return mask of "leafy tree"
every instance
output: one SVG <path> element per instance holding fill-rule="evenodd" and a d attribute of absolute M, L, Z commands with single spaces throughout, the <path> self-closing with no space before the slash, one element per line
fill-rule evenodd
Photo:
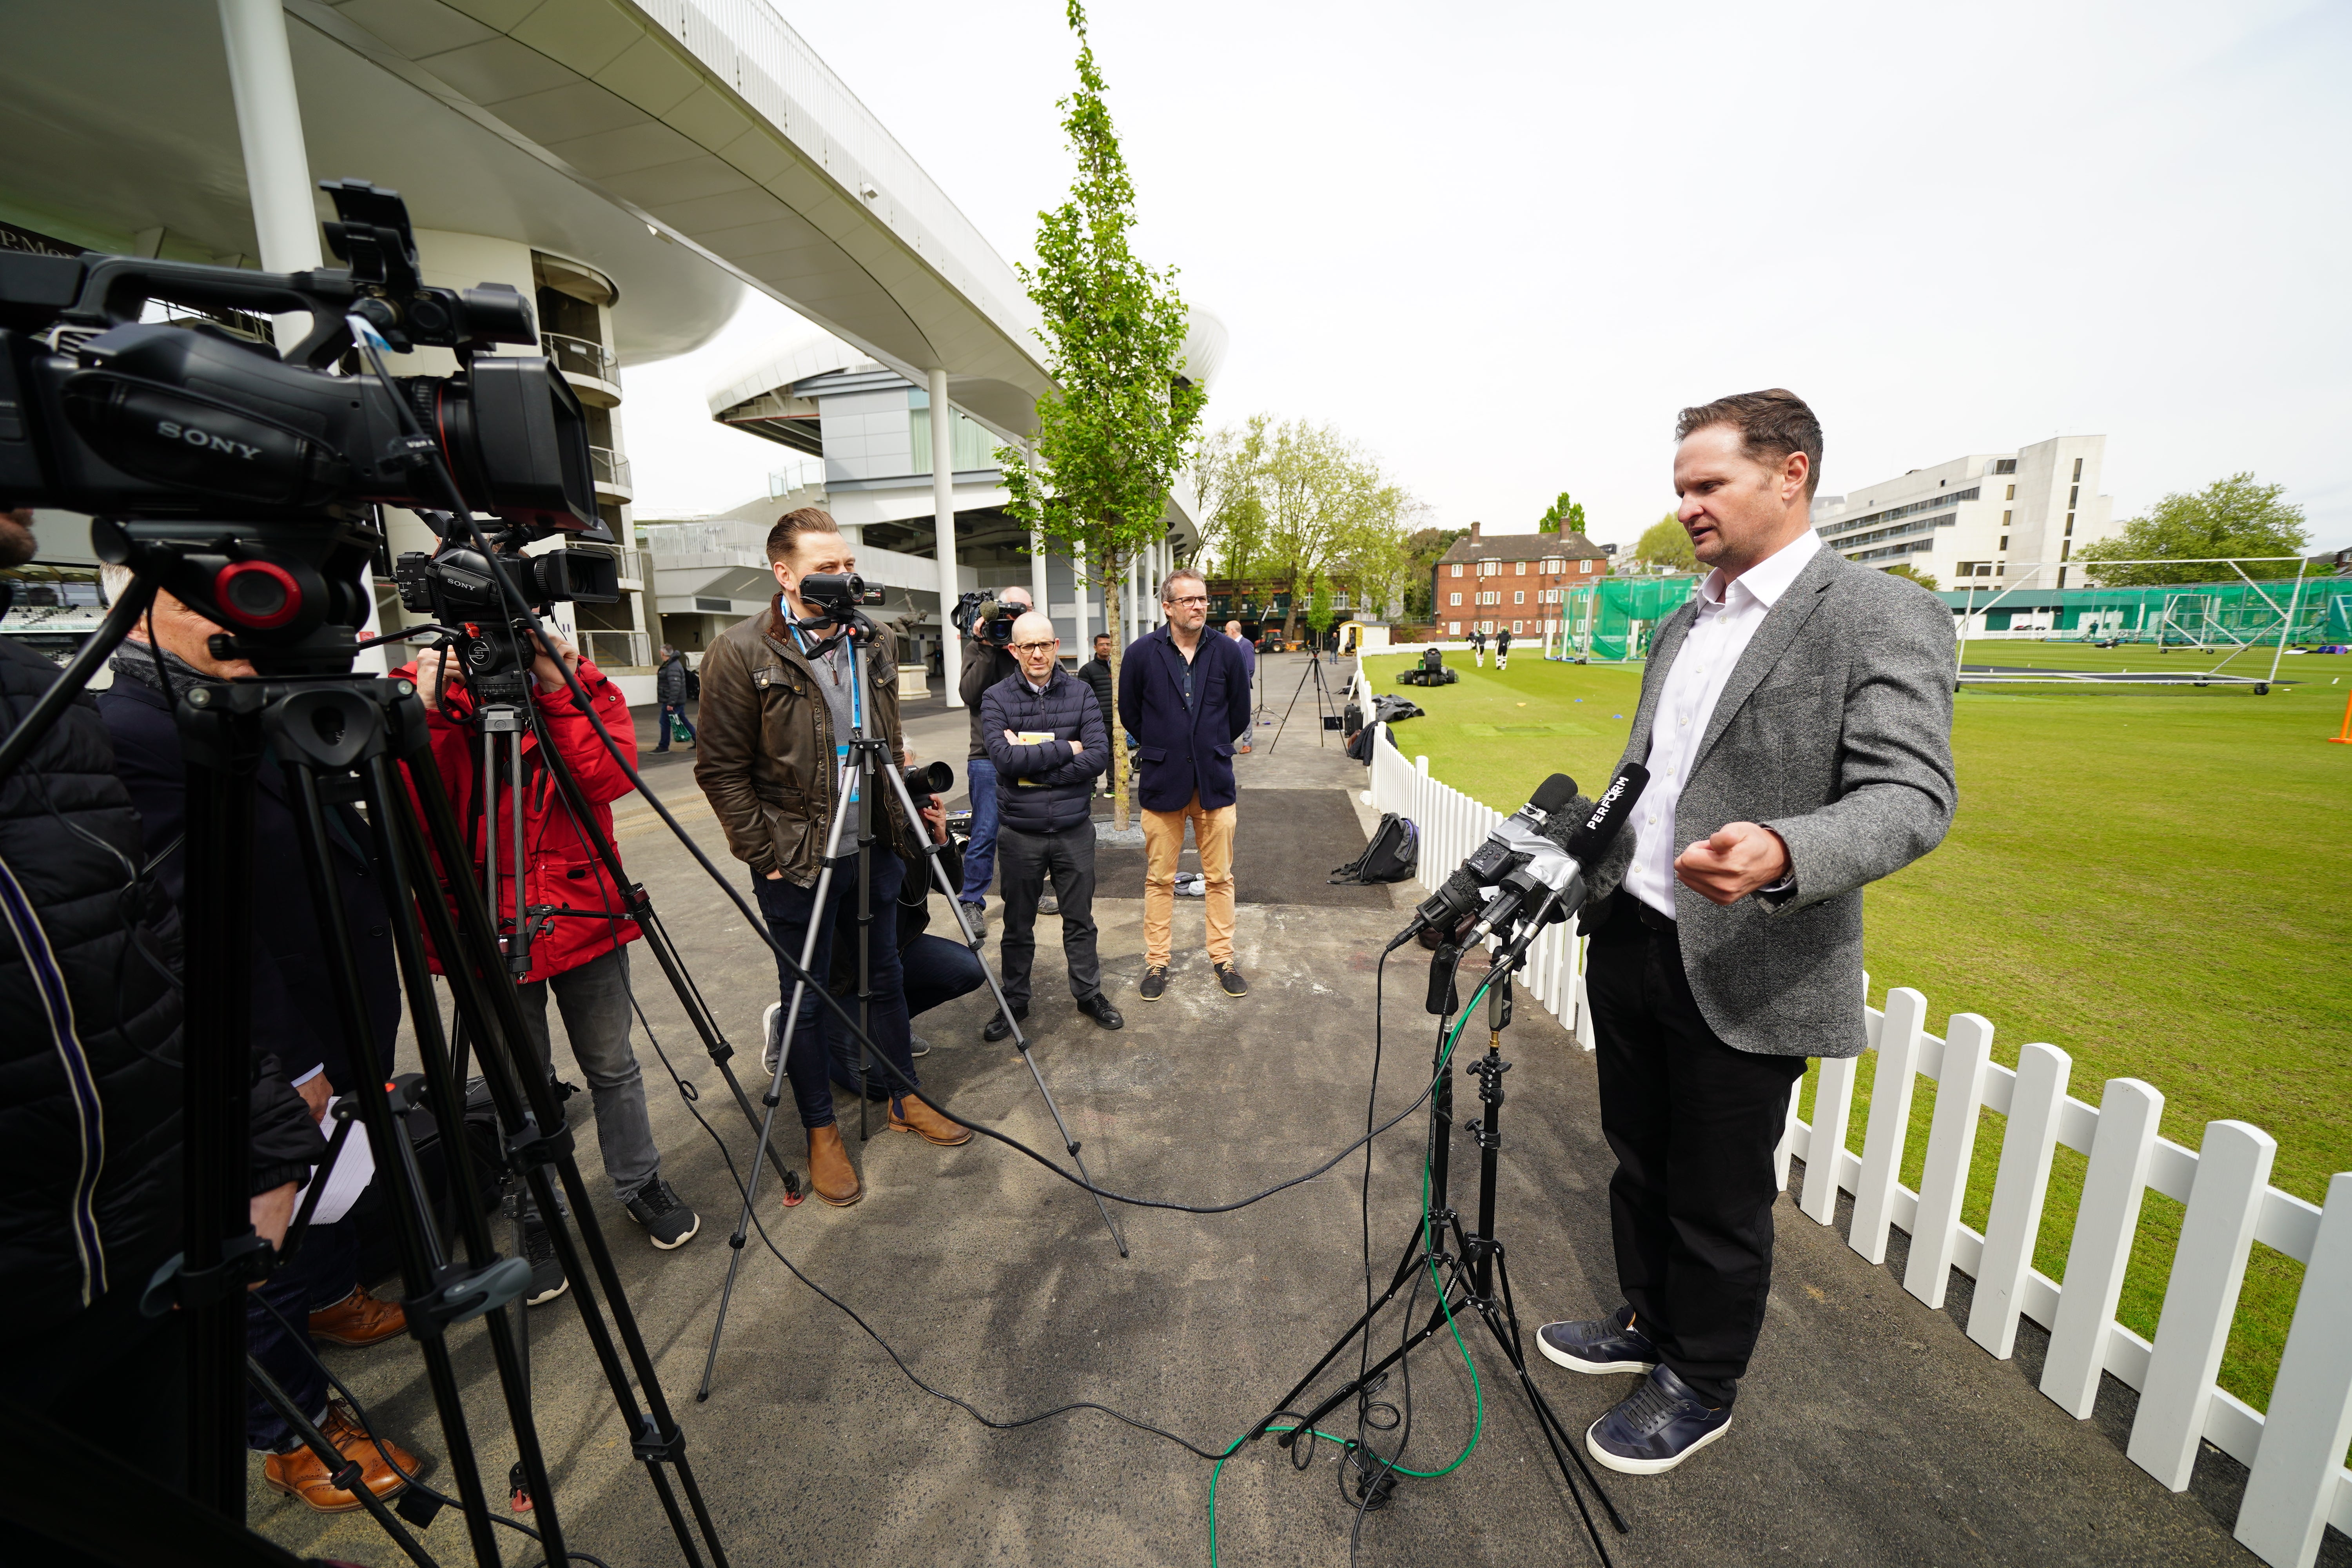
<path fill-rule="evenodd" d="M 1643 533 L 1633 551 L 1633 559 L 1646 565 L 1661 565 L 1680 571 L 1696 571 L 1698 563 L 1688 535 L 1674 512 L 1670 512 Z"/>
<path fill-rule="evenodd" d="M 1901 577 L 1915 583 L 1930 592 L 1936 592 L 1939 586 L 1937 577 L 1921 571 L 1916 566 L 1908 563 L 1900 563 L 1882 569 L 1889 575 Z"/>
<path fill-rule="evenodd" d="M 1118 582 L 1138 549 L 1160 537 L 1168 490 L 1188 455 L 1206 396 L 1196 384 L 1181 377 L 1180 351 L 1189 322 L 1172 268 L 1154 270 L 1132 254 L 1135 192 L 1104 99 L 1106 82 L 1090 50 L 1081 0 L 1068 0 L 1067 23 L 1078 38 L 1077 90 L 1060 101 L 1066 140 L 1077 165 L 1068 200 L 1040 216 L 1036 267 L 1015 268 L 1045 321 L 1039 334 L 1058 394 L 1038 401 L 1037 467 L 1031 468 L 1013 447 L 996 453 L 1010 493 L 1006 513 L 1066 546 L 1074 565 L 1090 583 Z M 1112 747 L 1117 821 L 1129 821 L 1129 773 L 1123 747 Z M 1106 595 L 1106 629 L 1112 637 L 1114 679 L 1125 641 L 1115 595 Z"/>
<path fill-rule="evenodd" d="M 1410 535 L 1407 542 L 1411 553 L 1407 582 L 1404 591 L 1404 615 L 1411 620 L 1435 619 L 1437 606 L 1434 574 L 1441 557 L 1468 531 L 1431 528 L 1418 529 Z"/>
<path fill-rule="evenodd" d="M 2302 556 L 2308 535 L 2302 508 L 2283 500 L 2284 485 L 2258 483 L 2252 472 L 2240 472 L 2210 484 L 2202 492 L 2166 494 L 2145 517 L 2126 521 L 2120 536 L 2087 545 L 2074 554 L 2095 586 L 2126 586 L 2235 580 L 2235 572 L 2224 564 L 2177 565 L 2168 562 L 2255 556 Z M 2298 563 L 2286 560 L 2242 563 L 2248 575 L 2256 578 L 2293 577 Z M 2101 563 L 2144 560 L 2157 563 L 2120 567 Z"/>
<path fill-rule="evenodd" d="M 1334 623 L 1335 614 L 1329 584 L 1318 573 L 1313 578 L 1309 606 L 1307 613 L 1307 623 L 1319 646 Z"/>
<path fill-rule="evenodd" d="M 1537 530 L 1538 533 L 1559 534 L 1581 534 L 1585 528 L 1585 510 L 1580 503 L 1573 501 L 1569 493 L 1562 491 L 1539 520 Z"/>
<path fill-rule="evenodd" d="M 1240 426 L 1227 426 L 1203 439 L 1194 460 L 1195 487 L 1202 522 L 1203 562 L 1213 562 L 1219 575 L 1246 579 L 1259 571 L 1265 554 L 1267 517 L 1264 490 L 1271 416 L 1256 413 Z"/>

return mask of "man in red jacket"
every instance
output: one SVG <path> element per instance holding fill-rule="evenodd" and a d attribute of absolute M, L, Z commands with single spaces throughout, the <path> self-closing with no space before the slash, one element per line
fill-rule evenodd
<path fill-rule="evenodd" d="M 632 1010 L 625 944 L 640 935 L 633 922 L 619 919 L 624 901 L 548 769 L 541 746 L 551 746 L 578 786 L 599 831 L 609 840 L 613 830 L 609 804 L 633 788 L 577 704 L 554 661 L 541 653 L 533 665 L 532 716 L 521 746 L 521 789 L 501 778 L 497 792 L 498 910 L 503 921 L 516 908 L 510 812 L 520 793 L 526 833 L 522 898 L 533 919 L 530 970 L 518 983 L 524 1018 L 543 1064 L 553 1073 L 545 1009 L 551 990 L 575 1059 L 589 1081 L 604 1164 L 620 1202 L 660 1249 L 681 1247 L 698 1231 L 699 1219 L 662 1178 L 647 1113 L 643 1078 L 630 1038 Z M 481 732 L 475 702 L 453 660 L 436 651 L 422 657 L 413 672 L 427 707 L 434 759 L 474 853 L 468 874 L 480 886 L 484 866 Z M 635 744 L 625 700 L 609 679 L 559 637 L 554 644 L 593 703 L 599 720 L 635 763 Z M 525 1250 L 533 1268 L 530 1304 L 551 1300 L 569 1288 L 543 1226 L 527 1217 Z"/>

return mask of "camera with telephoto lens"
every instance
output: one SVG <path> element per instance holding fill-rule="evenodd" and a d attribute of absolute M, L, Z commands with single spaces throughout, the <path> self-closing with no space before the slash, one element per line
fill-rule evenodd
<path fill-rule="evenodd" d="M 539 345 L 530 301 L 505 285 L 458 290 L 423 284 L 408 216 L 397 194 L 356 180 L 326 183 L 339 217 L 324 226 L 327 243 L 347 267 L 281 274 L 89 252 L 70 258 L 0 250 L 0 495 L 97 516 L 92 538 L 101 558 L 138 567 L 280 670 L 345 670 L 370 606 L 359 585 L 375 539 L 372 507 L 450 505 L 433 459 L 444 459 L 464 504 L 538 535 L 599 531 L 585 416 L 572 389 L 541 355 L 483 353 L 495 343 Z M 354 317 L 397 353 L 429 346 L 453 350 L 461 367 L 457 375 L 375 377 L 354 353 Z M 142 321 L 153 303 L 196 313 L 307 315 L 308 331 L 282 353 L 210 320 Z"/>
<path fill-rule="evenodd" d="M 1009 647 L 1014 623 L 1027 606 L 1003 602 L 987 591 L 962 593 L 951 615 L 952 623 L 967 638 L 997 647 Z"/>
<path fill-rule="evenodd" d="M 929 763 L 907 765 L 902 772 L 908 795 L 919 810 L 928 806 L 953 787 L 954 776 L 952 768 L 943 761 L 935 761 Z"/>

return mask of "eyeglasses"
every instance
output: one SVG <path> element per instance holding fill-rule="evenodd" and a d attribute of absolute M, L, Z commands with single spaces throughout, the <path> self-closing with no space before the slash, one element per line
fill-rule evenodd
<path fill-rule="evenodd" d="M 1167 602 L 1175 607 L 1199 607 L 1207 605 L 1210 600 L 1205 596 L 1191 596 L 1172 599 Z"/>
<path fill-rule="evenodd" d="M 1016 654 L 1026 655 L 1053 652 L 1058 646 L 1058 639 L 1037 641 L 1012 644 L 1012 648 Z"/>

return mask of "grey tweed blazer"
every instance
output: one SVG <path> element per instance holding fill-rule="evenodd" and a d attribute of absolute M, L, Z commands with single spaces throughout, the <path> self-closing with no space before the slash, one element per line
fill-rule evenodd
<path fill-rule="evenodd" d="M 1684 969 L 1703 1017 L 1727 1045 L 1759 1054 L 1844 1058 L 1864 1049 L 1862 888 L 1926 855 L 1943 839 L 1958 798 L 1949 741 L 1954 686 L 1954 625 L 1949 611 L 1927 591 L 1824 550 L 1815 555 L 1759 626 L 1718 699 L 1675 810 L 1678 849 L 1733 821 L 1758 821 L 1781 836 L 1793 861 L 1794 887 L 1769 900 L 1759 893 L 1726 908 L 1677 882 L 1676 912 Z M 1655 637 L 1624 762 L 1647 759 L 1655 705 L 1697 611 L 1695 600 L 1667 618 Z"/>

